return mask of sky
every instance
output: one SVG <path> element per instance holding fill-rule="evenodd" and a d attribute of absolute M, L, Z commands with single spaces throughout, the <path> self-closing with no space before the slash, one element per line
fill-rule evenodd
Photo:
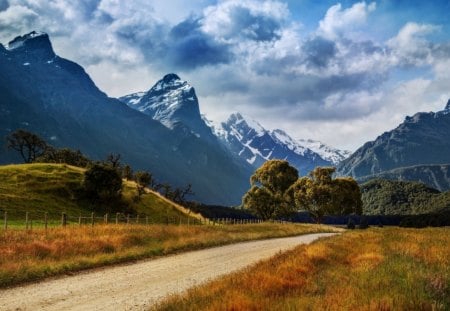
<path fill-rule="evenodd" d="M 354 151 L 364 143 L 397 126 L 408 115 L 421 111 L 442 111 L 450 96 L 450 0 L 317 1 L 313 0 L 215 0 L 122 0 L 0 0 L 0 42 L 5 44 L 17 36 L 36 30 L 48 33 L 56 53 L 83 66 L 99 88 L 113 98 L 149 89 L 167 73 L 175 73 L 195 87 L 199 99 L 201 112 L 214 121 L 225 121 L 231 113 L 238 111 L 255 119 L 267 129 L 281 128 L 295 138 L 320 140 L 335 147 Z"/>

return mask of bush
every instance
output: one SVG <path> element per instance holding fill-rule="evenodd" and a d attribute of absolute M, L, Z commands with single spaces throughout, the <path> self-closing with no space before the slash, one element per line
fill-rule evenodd
<path fill-rule="evenodd" d="M 360 221 L 358 228 L 361 229 L 367 229 L 369 226 L 368 221 L 366 217 L 362 217 L 361 216 Z"/>
<path fill-rule="evenodd" d="M 83 183 L 87 196 L 95 200 L 106 201 L 117 199 L 121 197 L 122 179 L 118 171 L 112 167 L 99 164 L 95 164 L 87 170 L 84 175 L 84 181 Z"/>
<path fill-rule="evenodd" d="M 347 224 L 347 229 L 353 229 L 351 230 L 355 229 L 355 223 L 350 217 Z"/>

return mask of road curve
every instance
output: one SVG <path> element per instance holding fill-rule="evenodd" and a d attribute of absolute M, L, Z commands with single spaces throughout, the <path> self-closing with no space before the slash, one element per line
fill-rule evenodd
<path fill-rule="evenodd" d="M 240 243 L 196 251 L 155 259 L 141 261 L 137 263 L 112 267 L 91 271 L 83 272 L 76 275 L 58 278 L 8 289 L 0 290 L 0 310 L 131 310 L 144 310 L 162 298 L 173 293 L 179 293 L 193 286 L 240 269 L 272 256 L 281 251 L 287 250 L 304 243 L 309 243 L 319 238 L 334 235 L 333 233 L 323 233 Z"/>

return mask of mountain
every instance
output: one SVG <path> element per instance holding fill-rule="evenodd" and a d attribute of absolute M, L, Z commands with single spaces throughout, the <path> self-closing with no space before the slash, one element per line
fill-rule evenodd
<path fill-rule="evenodd" d="M 135 170 L 149 170 L 160 182 L 167 182 L 175 186 L 184 186 L 190 182 L 196 194 L 195 199 L 206 203 L 230 205 L 239 203 L 243 194 L 248 188 L 249 170 L 233 157 L 198 137 L 198 133 L 187 131 L 174 131 L 147 115 L 129 107 L 117 99 L 110 98 L 97 87 L 81 66 L 58 56 L 54 52 L 48 34 L 33 32 L 26 35 L 17 37 L 6 46 L 0 45 L 0 127 L 0 137 L 4 137 L 20 127 L 36 133 L 57 147 L 68 147 L 80 150 L 92 159 L 104 159 L 110 152 L 121 153 L 123 162 L 132 165 Z M 18 155 L 1 147 L 0 152 L 0 163 L 15 163 L 20 162 Z"/>
<path fill-rule="evenodd" d="M 373 175 L 365 176 L 357 178 L 358 182 L 365 182 L 372 179 L 383 179 L 405 181 L 419 181 L 425 184 L 429 187 L 434 188 L 440 191 L 446 191 L 450 190 L 450 164 L 441 164 L 439 165 L 419 165 L 408 167 L 404 167 L 398 168 Z"/>
<path fill-rule="evenodd" d="M 396 128 L 379 136 L 376 140 L 366 143 L 348 158 L 341 163 L 338 168 L 338 173 L 342 175 L 349 175 L 355 177 L 365 177 L 378 174 L 400 168 L 414 166 L 421 166 L 415 168 L 416 171 L 422 169 L 429 170 L 428 165 L 445 164 L 450 164 L 450 99 L 444 110 L 437 112 L 420 112 L 411 117 L 406 117 L 405 121 Z"/>
<path fill-rule="evenodd" d="M 265 129 L 256 121 L 239 113 L 234 113 L 229 117 L 227 121 L 217 124 L 207 121 L 217 137 L 223 142 L 223 144 L 237 156 L 243 158 L 250 164 L 257 168 L 269 159 L 285 159 L 292 165 L 298 169 L 301 175 L 305 175 L 317 166 L 327 166 L 334 165 L 344 157 L 347 152 L 342 152 L 315 141 L 296 141 L 283 131 L 278 129 L 270 131 Z"/>
<path fill-rule="evenodd" d="M 205 123 L 201 117 L 198 100 L 194 88 L 186 81 L 181 80 L 178 75 L 171 73 L 166 75 L 153 86 L 149 91 L 136 93 L 118 98 L 130 107 L 148 115 L 170 129 L 179 129 L 188 131 L 197 136 L 210 141 L 216 140 L 210 129 Z"/>

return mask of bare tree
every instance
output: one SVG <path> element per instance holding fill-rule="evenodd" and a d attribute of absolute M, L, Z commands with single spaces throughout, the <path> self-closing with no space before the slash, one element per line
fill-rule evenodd
<path fill-rule="evenodd" d="M 12 149 L 18 151 L 25 163 L 30 163 L 34 161 L 38 157 L 43 154 L 48 147 L 47 143 L 41 138 L 35 134 L 21 129 L 19 129 L 12 133 L 6 138 L 7 144 L 8 149 Z"/>

